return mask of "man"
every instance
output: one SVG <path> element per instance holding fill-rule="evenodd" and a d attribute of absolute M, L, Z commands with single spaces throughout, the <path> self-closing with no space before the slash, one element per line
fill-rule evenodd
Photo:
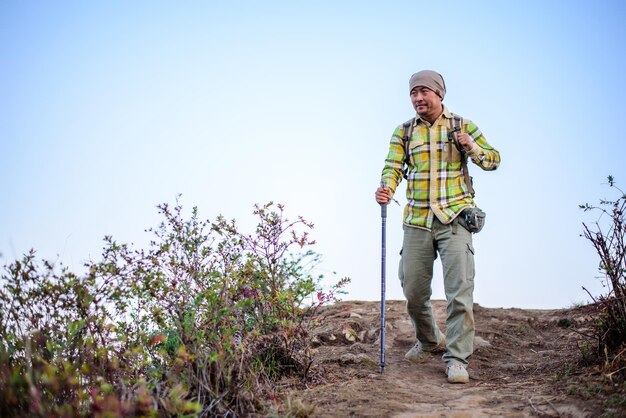
<path fill-rule="evenodd" d="M 425 70 L 412 75 L 409 81 L 410 100 L 417 114 L 413 120 L 396 128 L 393 134 L 381 178 L 383 187 L 376 189 L 375 198 L 379 204 L 388 204 L 403 176 L 403 167 L 407 166 L 407 204 L 404 210 L 403 228 L 404 233 L 399 272 L 400 281 L 407 301 L 407 311 L 413 323 L 417 342 L 404 357 L 416 363 L 424 362 L 432 352 L 444 352 L 442 359 L 447 363 L 447 378 L 450 383 L 469 383 L 467 370 L 468 360 L 473 352 L 474 324 L 473 309 L 474 269 L 474 251 L 471 235 L 461 213 L 468 208 L 475 208 L 470 183 L 465 180 L 463 159 L 467 158 L 484 170 L 495 170 L 500 162 L 500 154 L 489 145 L 480 130 L 472 121 L 454 116 L 443 104 L 446 88 L 443 77 L 435 71 Z M 446 335 L 439 330 L 434 317 L 430 300 L 434 261 L 438 254 L 441 258 L 447 304 Z M 461 131 L 453 133 L 455 122 L 460 125 Z M 410 133 L 407 143 L 402 139 Z"/>

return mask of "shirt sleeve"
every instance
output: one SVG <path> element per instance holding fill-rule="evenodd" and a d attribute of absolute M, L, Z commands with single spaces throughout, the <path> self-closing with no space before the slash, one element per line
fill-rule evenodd
<path fill-rule="evenodd" d="M 475 164 L 484 170 L 489 171 L 496 170 L 500 163 L 500 153 L 490 145 L 478 127 L 470 120 L 465 119 L 463 129 L 466 132 L 473 138 L 474 142 L 472 149 L 467 154 Z"/>
<path fill-rule="evenodd" d="M 391 189 L 392 193 L 394 193 L 403 176 L 402 176 L 404 164 L 405 154 L 403 141 L 404 131 L 403 125 L 399 125 L 394 131 L 390 141 L 388 154 L 386 158 L 384 167 L 381 176 L 381 181 Z"/>

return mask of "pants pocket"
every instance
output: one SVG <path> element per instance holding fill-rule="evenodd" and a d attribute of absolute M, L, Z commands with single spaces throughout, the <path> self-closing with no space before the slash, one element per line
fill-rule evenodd
<path fill-rule="evenodd" d="M 403 258 L 403 248 L 401 248 L 400 252 L 400 256 L 398 270 L 398 277 L 400 281 L 401 287 L 404 288 L 404 277 Z"/>
<path fill-rule="evenodd" d="M 467 272 L 466 272 L 468 280 L 473 281 L 475 276 L 475 270 L 474 257 L 475 251 L 473 246 L 471 243 L 467 243 L 466 254 L 467 260 L 466 264 L 467 268 Z"/>

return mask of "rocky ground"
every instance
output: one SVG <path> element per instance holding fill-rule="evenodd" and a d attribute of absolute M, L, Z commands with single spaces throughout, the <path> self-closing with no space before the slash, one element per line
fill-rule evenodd
<path fill-rule="evenodd" d="M 315 417 L 537 417 L 612 417 L 626 416 L 626 398 L 623 386 L 616 390 L 610 376 L 597 367 L 584 365 L 584 360 L 593 354 L 594 346 L 591 333 L 593 305 L 563 310 L 494 309 L 475 306 L 476 331 L 475 352 L 470 361 L 470 384 L 452 385 L 447 383 L 444 364 L 439 355 L 433 355 L 425 363 L 418 365 L 406 361 L 402 356 L 415 342 L 411 323 L 406 314 L 404 301 L 388 301 L 386 305 L 386 368 L 380 373 L 380 306 L 379 302 L 347 301 L 324 307 L 318 313 L 319 325 L 315 332 L 315 367 L 321 379 L 302 390 L 292 390 L 285 394 L 294 411 L 299 410 Z M 445 328 L 445 301 L 434 301 L 434 307 L 441 329 Z"/>

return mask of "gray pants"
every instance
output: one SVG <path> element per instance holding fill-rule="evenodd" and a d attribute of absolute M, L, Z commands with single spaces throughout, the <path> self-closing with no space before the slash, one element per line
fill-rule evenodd
<path fill-rule="evenodd" d="M 438 253 L 441 259 L 443 269 L 445 293 L 447 301 L 446 340 L 447 351 L 443 356 L 443 360 L 450 364 L 456 363 L 466 366 L 473 351 L 474 328 L 473 305 L 474 273 L 474 253 L 471 234 L 455 220 L 452 224 L 444 225 L 436 217 L 431 231 L 404 226 L 404 235 L 402 255 L 400 261 L 399 276 L 407 303 L 407 311 L 414 325 L 416 337 L 422 344 L 426 351 L 434 349 L 441 338 L 441 332 L 436 323 L 430 299 L 432 293 L 433 265 Z"/>

